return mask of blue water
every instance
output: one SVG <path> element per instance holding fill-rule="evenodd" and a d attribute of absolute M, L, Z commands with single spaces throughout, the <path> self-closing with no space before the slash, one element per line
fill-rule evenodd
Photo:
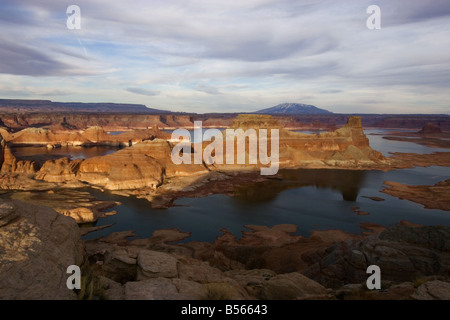
<path fill-rule="evenodd" d="M 381 152 L 385 156 L 390 156 L 392 152 L 411 153 L 426 154 L 436 152 L 448 152 L 450 149 L 436 148 L 432 148 L 412 142 L 408 142 L 391 140 L 384 139 L 382 134 L 393 131 L 392 130 L 382 129 L 370 129 L 364 131 L 366 135 L 369 139 L 370 146 L 374 149 Z"/>
<path fill-rule="evenodd" d="M 117 135 L 121 135 L 119 134 L 126 132 L 124 131 L 112 131 L 108 132 L 109 135 L 113 135 L 113 136 Z"/>
<path fill-rule="evenodd" d="M 192 232 L 192 236 L 184 241 L 212 241 L 221 234 L 221 229 L 226 228 L 238 237 L 246 230 L 245 226 L 250 224 L 270 226 L 287 223 L 298 225 L 298 234 L 308 236 L 312 230 L 340 229 L 345 231 L 360 234 L 363 230 L 360 223 L 369 222 L 390 226 L 404 220 L 423 225 L 450 225 L 450 212 L 434 209 L 426 209 L 420 204 L 390 196 L 380 192 L 385 186 L 383 181 L 393 181 L 413 185 L 432 185 L 443 180 L 450 179 L 450 171 L 447 167 L 431 166 L 397 170 L 386 172 L 372 170 L 368 171 L 318 169 L 280 170 L 284 177 L 283 181 L 272 181 L 258 184 L 245 188 L 237 188 L 233 196 L 218 194 L 200 198 L 180 198 L 174 202 L 176 206 L 166 209 L 152 209 L 146 200 L 118 196 L 96 190 L 91 190 L 92 194 L 100 199 L 119 201 L 123 204 L 114 208 L 119 214 L 98 220 L 97 225 L 115 224 L 112 227 L 89 234 L 84 238 L 88 239 L 106 235 L 115 231 L 134 230 L 138 237 L 150 237 L 154 230 L 165 228 L 177 228 L 185 232 Z M 391 152 L 404 152 L 427 153 L 441 150 L 407 142 L 391 141 L 375 135 L 368 135 L 371 146 L 387 155 Z M 358 207 L 363 211 L 368 211 L 369 215 L 357 215 L 351 207 Z M 377 202 L 362 196 L 384 198 L 384 201 Z M 366 130 L 367 134 L 373 130 Z"/>
<path fill-rule="evenodd" d="M 360 223 L 365 222 L 372 222 L 387 226 L 395 224 L 403 220 L 426 225 L 450 225 L 450 213 L 440 210 L 424 209 L 422 205 L 396 198 L 380 192 L 383 187 L 383 181 L 395 181 L 408 184 L 434 184 L 439 181 L 450 178 L 450 174 L 441 167 L 396 170 L 385 173 L 380 171 L 359 171 L 355 181 L 345 181 L 341 184 L 335 180 L 327 184 L 295 186 L 279 191 L 279 185 L 287 182 L 272 182 L 257 192 L 258 196 L 256 200 L 251 196 L 235 197 L 218 194 L 200 198 L 181 198 L 175 201 L 176 206 L 166 209 L 152 209 L 146 200 L 116 196 L 109 193 L 96 190 L 92 191 L 93 195 L 101 199 L 119 201 L 123 204 L 114 208 L 119 214 L 98 220 L 97 225 L 116 223 L 113 227 L 87 235 L 86 238 L 94 238 L 115 231 L 134 230 L 139 237 L 149 237 L 156 229 L 167 228 L 178 228 L 182 231 L 193 233 L 189 240 L 212 241 L 221 234 L 220 229 L 225 227 L 239 237 L 245 225 L 253 224 L 270 226 L 287 223 L 296 224 L 299 228 L 299 234 L 306 236 L 313 230 L 339 229 L 354 233 L 361 233 Z M 300 177 L 303 171 L 308 173 L 315 172 L 322 177 L 327 174 L 324 170 L 304 170 L 294 170 Z M 358 207 L 363 211 L 368 211 L 370 215 L 358 216 L 351 207 Z M 386 201 L 377 202 L 361 196 L 381 197 Z M 351 174 L 355 171 L 339 170 L 344 174 Z M 260 198 L 263 193 L 268 194 L 268 199 Z M 353 182 L 357 185 L 348 185 Z"/>
<path fill-rule="evenodd" d="M 150 237 L 155 230 L 165 228 L 176 228 L 193 234 L 186 241 L 212 241 L 221 234 L 221 229 L 226 228 L 239 237 L 249 224 L 270 226 L 287 223 L 298 225 L 298 234 L 308 236 L 312 230 L 339 229 L 358 234 L 362 232 L 361 223 L 372 222 L 387 226 L 406 220 L 414 223 L 428 225 L 450 225 L 450 211 L 424 209 L 422 205 L 406 200 L 402 200 L 380 192 L 384 188 L 383 181 L 393 181 L 413 185 L 432 185 L 440 181 L 450 178 L 450 170 L 446 167 L 431 166 L 433 167 L 396 170 L 387 172 L 376 171 L 322 170 L 308 169 L 279 171 L 284 177 L 283 181 L 272 181 L 258 184 L 245 188 L 237 188 L 233 196 L 218 194 L 200 198 L 180 198 L 175 201 L 176 206 L 166 209 L 152 209 L 147 200 L 119 196 L 93 189 L 88 189 L 90 193 L 99 199 L 118 201 L 123 204 L 113 208 L 119 214 L 99 219 L 95 226 L 115 224 L 111 227 L 87 235 L 83 238 L 89 239 L 107 235 L 116 231 L 135 230 L 138 237 Z M 72 159 L 85 158 L 116 152 L 116 148 L 102 147 L 83 148 L 79 147 L 70 147 L 47 150 L 41 147 L 14 148 L 14 154 L 19 154 L 22 159 L 44 160 L 48 157 L 70 156 Z M 387 156 L 392 152 L 425 153 L 449 150 L 428 147 L 410 142 L 395 141 L 383 139 L 381 134 L 392 130 L 365 130 L 372 147 Z M 370 215 L 358 216 L 351 207 L 358 207 L 363 211 L 368 211 Z M 386 201 L 377 202 L 362 196 L 379 197 Z M 193 130 L 189 130 L 194 143 L 205 137 L 194 137 Z M 203 135 L 211 132 L 203 129 Z"/>

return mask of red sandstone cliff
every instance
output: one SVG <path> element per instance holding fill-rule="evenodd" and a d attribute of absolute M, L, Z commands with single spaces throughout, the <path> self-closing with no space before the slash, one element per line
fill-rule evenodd
<path fill-rule="evenodd" d="M 360 117 L 350 117 L 346 125 L 339 129 L 333 132 L 326 132 L 318 134 L 309 134 L 294 132 L 283 129 L 279 121 L 271 116 L 263 115 L 240 115 L 233 121 L 232 129 L 256 129 L 257 136 L 259 133 L 259 129 L 267 129 L 268 135 L 272 129 L 277 129 L 279 133 L 279 167 L 315 166 L 360 167 L 370 166 L 375 163 L 379 163 L 385 160 L 382 154 L 374 150 L 370 147 L 368 138 L 364 135 Z M 235 157 L 234 165 L 226 164 L 225 150 L 215 150 L 216 163 L 218 157 L 224 164 L 215 164 L 214 166 L 223 170 L 250 169 L 256 169 L 266 166 L 259 163 L 255 164 L 250 164 L 249 157 L 249 144 L 247 140 L 245 147 L 245 164 L 237 165 L 237 154 Z M 265 143 L 269 151 L 268 155 L 270 158 L 272 141 L 270 135 Z M 227 133 L 226 129 L 223 133 L 223 140 L 225 143 Z M 205 148 L 210 142 L 204 142 L 203 147 Z M 238 142 L 235 139 L 235 150 Z"/>
<path fill-rule="evenodd" d="M 36 172 L 38 168 L 37 169 L 37 164 L 33 161 L 29 161 L 17 160 L 11 151 L 6 142 L 0 134 L 0 173 L 19 173 L 32 174 Z"/>
<path fill-rule="evenodd" d="M 12 145 L 44 145 L 50 148 L 61 146 L 80 146 L 101 145 L 128 146 L 146 140 L 151 140 L 157 138 L 167 139 L 171 136 L 167 132 L 161 131 L 157 128 L 153 129 L 148 129 L 136 130 L 124 132 L 118 135 L 109 135 L 102 127 L 94 126 L 82 131 L 60 131 L 56 133 L 48 129 L 38 128 L 27 128 L 15 133 L 6 133 L 5 140 Z"/>
<path fill-rule="evenodd" d="M 172 146 L 167 140 L 156 139 L 152 141 L 145 141 L 128 148 L 123 149 L 109 155 L 87 159 L 81 163 L 77 174 L 77 178 L 82 181 L 101 186 L 107 189 L 115 190 L 126 189 L 135 189 L 148 187 L 154 189 L 162 183 L 165 177 L 201 174 L 209 171 L 202 165 L 182 165 L 178 166 L 172 163 L 171 154 Z"/>
<path fill-rule="evenodd" d="M 154 189 L 161 185 L 167 178 L 182 176 L 193 176 L 206 173 L 210 170 L 253 170 L 269 166 L 260 162 L 249 164 L 249 148 L 247 143 L 245 148 L 246 160 L 244 164 L 237 164 L 238 153 L 235 154 L 235 164 L 227 164 L 224 157 L 226 149 L 214 149 L 215 163 L 209 165 L 201 164 L 174 164 L 170 155 L 175 144 L 164 139 L 154 139 L 159 135 L 169 138 L 168 134 L 155 129 L 149 129 L 124 133 L 117 136 L 108 135 L 102 128 L 94 127 L 81 133 L 77 132 L 56 134 L 46 129 L 27 129 L 11 136 L 10 144 L 18 141 L 22 143 L 68 143 L 66 139 L 77 139 L 84 144 L 95 143 L 130 143 L 134 146 L 127 147 L 112 154 L 81 160 L 60 159 L 46 162 L 36 174 L 34 179 L 57 183 L 71 181 L 80 181 L 114 190 L 147 188 Z M 240 115 L 234 121 L 232 129 L 255 129 L 258 134 L 260 129 L 269 129 L 269 136 L 265 142 L 268 147 L 268 156 L 272 156 L 270 129 L 279 129 L 279 159 L 271 159 L 280 167 L 324 167 L 365 168 L 381 163 L 385 160 L 380 153 L 371 149 L 362 129 L 360 117 L 350 117 L 346 125 L 336 131 L 317 134 L 296 133 L 283 129 L 278 121 L 271 116 L 261 115 Z M 5 173 L 21 173 L 34 174 L 38 167 L 31 161 L 18 161 L 2 138 L 0 157 L 1 171 Z M 210 142 L 203 142 L 202 151 L 209 147 Z M 216 163 L 221 156 L 224 164 Z M 189 149 L 194 149 L 192 144 Z"/>

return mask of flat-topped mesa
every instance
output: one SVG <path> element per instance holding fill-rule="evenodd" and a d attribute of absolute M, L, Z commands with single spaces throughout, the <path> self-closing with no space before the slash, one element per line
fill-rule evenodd
<path fill-rule="evenodd" d="M 169 134 L 158 129 L 144 129 L 129 131 L 116 135 L 109 135 L 102 127 L 96 126 L 92 126 L 84 131 L 79 131 L 71 130 L 54 132 L 48 129 L 40 128 L 27 128 L 16 133 L 12 134 L 8 134 L 5 138 L 11 145 L 42 145 L 50 148 L 62 146 L 89 146 L 98 145 L 121 146 L 128 146 L 146 140 L 151 140 L 155 138 L 170 138 Z"/>
<path fill-rule="evenodd" d="M 203 165 L 189 164 L 191 165 L 175 165 L 171 159 L 171 154 L 172 146 L 168 141 L 160 139 L 156 139 L 151 141 L 145 141 L 105 156 L 95 157 L 85 160 L 81 163 L 77 175 L 77 179 L 91 184 L 96 185 L 112 190 L 121 190 L 130 189 L 149 188 L 153 189 L 162 184 L 165 177 L 189 175 L 194 175 L 209 172 Z"/>
<path fill-rule="evenodd" d="M 357 167 L 364 166 L 368 166 L 379 163 L 385 159 L 381 153 L 372 149 L 369 144 L 369 139 L 365 136 L 361 122 L 361 118 L 356 116 L 349 117 L 346 125 L 332 132 L 324 132 L 317 134 L 309 134 L 290 131 L 282 128 L 278 120 L 269 115 L 255 115 L 248 114 L 244 115 L 239 115 L 233 122 L 232 129 L 238 129 L 246 130 L 253 129 L 258 132 L 261 129 L 267 129 L 268 136 L 267 145 L 270 145 L 270 134 L 273 129 L 278 129 L 279 133 L 279 159 L 280 167 L 317 166 Z M 260 164 L 250 165 L 247 160 L 245 164 L 246 168 L 259 168 Z M 246 158 L 249 151 L 248 144 L 245 144 L 245 150 Z M 216 155 L 220 157 L 223 155 L 219 151 Z M 220 165 L 220 168 L 226 169 L 226 165 Z"/>
<path fill-rule="evenodd" d="M 56 133 L 48 129 L 40 128 L 36 128 L 27 128 L 13 134 L 10 134 L 8 138 L 8 143 L 12 145 L 41 145 L 49 147 L 52 147 L 64 145 L 80 145 L 88 141 L 87 139 L 82 137 L 80 133 L 76 131 L 70 131 L 66 132 Z"/>
<path fill-rule="evenodd" d="M 432 134 L 438 134 L 442 133 L 442 131 L 439 125 L 440 124 L 429 123 L 431 122 L 427 123 L 426 123 L 420 131 L 418 131 L 418 133 L 423 135 Z"/>
<path fill-rule="evenodd" d="M 85 130 L 81 135 L 85 138 L 91 142 L 95 143 L 109 140 L 110 136 L 104 131 L 102 127 L 96 126 L 92 126 Z"/>
<path fill-rule="evenodd" d="M 350 116 L 345 126 L 332 132 L 325 132 L 315 135 L 308 135 L 299 133 L 291 132 L 291 138 L 284 138 L 284 143 L 290 147 L 290 154 L 288 157 L 294 162 L 314 161 L 318 160 L 323 161 L 329 165 L 346 167 L 347 166 L 358 166 L 365 162 L 365 165 L 377 164 L 385 160 L 384 156 L 379 152 L 372 149 L 369 143 L 369 139 L 365 136 L 361 122 L 361 118 L 357 116 Z"/>
<path fill-rule="evenodd" d="M 281 129 L 282 127 L 278 120 L 274 118 L 270 115 L 248 114 L 239 114 L 233 121 L 231 129 L 237 129 L 239 128 L 244 130 L 251 129 Z"/>

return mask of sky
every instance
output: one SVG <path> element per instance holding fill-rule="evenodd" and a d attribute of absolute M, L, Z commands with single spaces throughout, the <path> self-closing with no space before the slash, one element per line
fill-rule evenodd
<path fill-rule="evenodd" d="M 384 1 L 346 0 L 323 1 L 317 0 L 255 0 L 227 1 L 221 0 L 109 1 L 0 0 L 0 98 L 15 99 L 45 99 L 64 102 L 101 102 L 136 103 L 165 110 L 203 113 L 212 112 L 250 112 L 287 102 L 311 104 L 338 113 L 450 113 L 450 0 L 388 0 Z M 369 29 L 366 23 L 374 21 L 367 9 L 371 4 L 380 7 L 380 29 Z M 73 25 L 75 16 L 65 13 L 70 4 L 80 7 L 80 29 L 68 29 L 67 20 Z"/>

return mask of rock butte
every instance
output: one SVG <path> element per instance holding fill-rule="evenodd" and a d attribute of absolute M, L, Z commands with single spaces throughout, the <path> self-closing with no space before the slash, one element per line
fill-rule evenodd
<path fill-rule="evenodd" d="M 3 132 L 7 141 L 0 139 L 0 186 L 4 189 L 29 190 L 47 190 L 38 200 L 47 207 L 35 206 L 32 194 L 15 193 L 12 200 L 0 204 L 0 296 L 5 299 L 68 299 L 97 297 L 104 299 L 449 299 L 450 228 L 435 226 L 423 227 L 405 223 L 387 229 L 373 223 L 362 226 L 371 231 L 361 235 L 349 234 L 339 230 L 315 231 L 307 238 L 295 235 L 297 227 L 290 224 L 270 227 L 250 225 L 239 240 L 227 230 L 212 243 L 192 242 L 173 244 L 191 235 L 174 229 L 155 231 L 151 238 L 128 240 L 133 231 L 114 233 L 104 238 L 82 242 L 75 220 L 95 219 L 95 210 L 108 207 L 74 188 L 90 185 L 147 198 L 151 201 L 171 190 L 190 193 L 200 189 L 207 194 L 227 179 L 231 181 L 267 179 L 256 174 L 258 166 L 245 164 L 229 169 L 236 172 L 222 173 L 228 169 L 223 166 L 189 165 L 174 165 L 169 157 L 174 143 L 152 130 L 140 134 L 129 132 L 127 138 L 113 138 L 98 127 L 82 132 L 57 132 L 33 129 L 19 135 Z M 428 155 L 399 154 L 394 158 L 386 158 L 370 148 L 359 118 L 352 116 L 344 127 L 333 132 L 310 135 L 286 131 L 269 116 L 242 115 L 236 118 L 232 128 L 280 128 L 280 167 L 368 169 L 373 168 L 385 170 L 419 164 L 448 163 L 448 154 Z M 76 137 L 69 141 L 86 144 L 117 143 L 127 147 L 109 155 L 83 160 L 60 159 L 46 162 L 42 167 L 32 161 L 23 161 L 14 156 L 8 144 L 25 143 L 55 146 L 70 137 Z M 86 277 L 81 297 L 65 287 L 67 265 L 80 265 Z M 362 284 L 367 278 L 366 269 L 369 264 L 378 264 L 382 270 L 382 290 L 367 292 Z M 449 188 L 447 181 L 434 186 L 419 188 L 390 184 L 402 196 L 428 198 L 423 193 Z M 92 211 L 74 210 L 69 201 L 77 201 L 75 209 L 85 206 Z M 234 183 L 228 183 L 228 192 Z M 56 201 L 49 205 L 50 198 Z"/>
<path fill-rule="evenodd" d="M 232 191 L 234 180 L 242 182 L 272 178 L 257 176 L 262 164 L 249 164 L 247 155 L 245 164 L 185 164 L 175 165 L 171 159 L 171 152 L 177 141 L 170 141 L 170 135 L 156 128 L 130 131 L 115 136 L 107 134 L 101 127 L 92 127 L 84 131 L 71 130 L 56 132 L 40 128 L 30 128 L 14 133 L 3 130 L 6 138 L 0 138 L 0 188 L 18 190 L 53 190 L 57 188 L 79 188 L 87 185 L 111 190 L 126 195 L 132 195 L 149 200 L 154 207 L 167 207 L 178 195 L 197 196 Z M 372 149 L 362 127 L 360 117 L 350 116 L 345 126 L 332 132 L 325 132 L 318 134 L 307 134 L 294 132 L 283 129 L 278 120 L 269 115 L 237 115 L 230 129 L 279 129 L 279 168 L 330 168 L 353 169 L 378 169 L 385 170 L 413 166 L 416 162 L 420 165 L 429 165 L 448 161 L 448 154 L 436 155 L 415 155 L 399 154 L 387 159 L 380 153 Z M 67 158 L 46 161 L 41 167 L 36 162 L 17 159 L 12 152 L 10 146 L 19 144 L 54 146 L 65 145 L 106 145 L 127 146 L 111 154 L 87 159 L 71 160 Z M 82 212 L 74 205 L 74 217 L 97 217 L 96 213 L 80 215 L 75 212 Z M 216 150 L 216 157 L 223 156 L 220 150 Z M 201 144 L 203 149 L 210 143 L 205 141 Z M 248 153 L 248 142 L 244 152 Z M 78 218 L 79 223 L 87 221 Z M 271 145 L 269 135 L 267 145 Z M 226 191 L 220 191 L 223 186 Z"/>
<path fill-rule="evenodd" d="M 1 138 L 0 163 L 1 169 L 0 186 L 7 189 L 34 190 L 50 190 L 55 187 L 70 188 L 80 187 L 84 184 L 123 192 L 140 196 L 152 201 L 155 195 L 160 195 L 158 188 L 163 185 L 186 188 L 195 181 L 194 177 L 201 177 L 216 171 L 238 172 L 259 170 L 260 164 L 249 164 L 223 165 L 187 164 L 175 165 L 171 159 L 171 152 L 176 142 L 171 142 L 169 134 L 158 129 L 135 130 L 114 136 L 107 134 L 101 127 L 92 127 L 81 132 L 75 130 L 56 133 L 50 130 L 39 128 L 28 128 L 16 133 L 4 132 L 6 139 Z M 280 168 L 310 167 L 315 168 L 328 168 L 332 167 L 358 169 L 378 167 L 385 168 L 390 164 L 390 160 L 385 158 L 378 152 L 370 148 L 368 140 L 364 134 L 359 117 L 350 117 L 346 125 L 336 131 L 310 135 L 292 132 L 281 128 L 279 121 L 268 115 L 240 115 L 235 118 L 231 128 L 246 128 L 265 129 L 276 128 L 280 130 Z M 50 147 L 65 145 L 118 145 L 126 147 L 112 154 L 85 159 L 71 160 L 66 158 L 46 161 L 41 167 L 33 161 L 18 160 L 11 151 L 10 145 L 25 145 L 44 145 Z M 205 141 L 202 147 L 207 147 Z M 219 151 L 216 156 L 221 156 Z"/>

